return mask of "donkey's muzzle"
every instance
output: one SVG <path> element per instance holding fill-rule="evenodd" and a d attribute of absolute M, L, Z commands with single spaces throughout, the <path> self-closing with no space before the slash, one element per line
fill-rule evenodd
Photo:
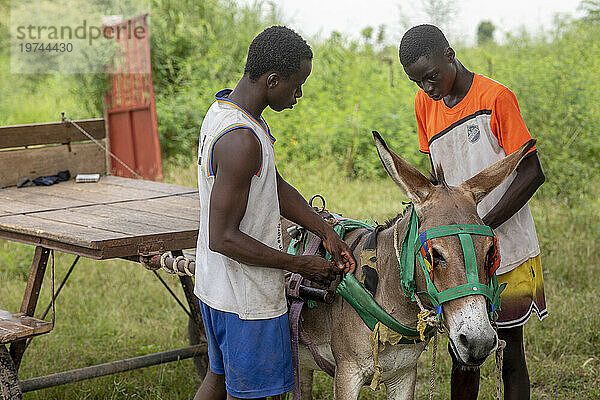
<path fill-rule="evenodd" d="M 487 358 L 497 347 L 498 343 L 498 339 L 496 335 L 491 336 L 483 335 L 470 335 L 470 337 L 463 333 L 458 334 L 458 343 L 453 343 L 453 352 L 458 355 L 458 360 L 463 364 L 470 366 L 480 366 Z"/>

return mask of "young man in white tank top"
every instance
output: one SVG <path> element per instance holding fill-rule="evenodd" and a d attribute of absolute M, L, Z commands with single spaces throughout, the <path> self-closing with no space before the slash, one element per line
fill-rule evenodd
<path fill-rule="evenodd" d="M 327 284 L 339 273 L 355 271 L 356 262 L 350 250 L 329 225 L 320 218 L 297 191 L 280 176 L 275 166 L 274 147 L 275 140 L 261 115 L 267 105 L 276 111 L 293 108 L 302 94 L 302 86 L 310 74 L 312 66 L 312 51 L 306 42 L 293 30 L 274 25 L 259 34 L 250 45 L 244 74 L 233 91 L 228 89 L 219 91 L 202 124 L 199 146 L 198 179 L 201 210 L 199 234 L 197 246 L 195 292 L 199 298 L 208 342 L 210 369 L 195 397 L 196 400 L 214 399 L 261 398 L 280 395 L 293 389 L 294 383 L 284 283 L 285 271 L 296 272 L 315 282 Z M 323 239 L 325 247 L 334 258 L 334 263 L 317 256 L 293 256 L 282 252 L 280 215 L 307 228 Z"/>

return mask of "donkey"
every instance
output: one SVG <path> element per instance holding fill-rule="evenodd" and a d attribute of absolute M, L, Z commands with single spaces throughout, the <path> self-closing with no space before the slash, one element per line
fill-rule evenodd
<path fill-rule="evenodd" d="M 440 166 L 436 167 L 435 177 L 430 181 L 415 168 L 390 150 L 377 132 L 373 132 L 377 151 L 387 173 L 413 204 L 419 220 L 419 232 L 439 226 L 464 224 L 484 225 L 477 213 L 477 204 L 512 173 L 535 141 L 530 141 L 513 154 L 494 164 L 460 185 L 453 187 L 446 184 Z M 362 386 L 370 382 L 375 372 L 370 338 L 371 332 L 356 311 L 338 295 L 332 305 L 321 304 L 311 309 L 305 308 L 302 312 L 304 331 L 321 357 L 335 366 L 334 381 L 334 399 L 339 400 L 356 400 Z M 448 334 L 451 348 L 460 361 L 468 366 L 478 366 L 498 347 L 498 337 L 490 322 L 486 300 L 482 295 L 473 294 L 446 302 L 443 307 L 443 325 Z M 377 265 L 379 280 L 374 298 L 390 315 L 405 326 L 416 327 L 419 307 L 404 294 L 400 284 L 398 265 L 394 244 L 394 225 L 398 224 L 401 230 L 406 230 L 408 215 L 399 215 L 377 232 Z M 378 354 L 382 368 L 381 381 L 386 386 L 388 399 L 413 399 L 417 373 L 417 361 L 427 343 L 387 344 Z M 458 236 L 445 236 L 431 240 L 433 264 L 433 279 L 438 292 L 466 283 L 465 262 Z M 313 371 L 319 368 L 307 346 L 300 345 L 300 385 L 303 400 L 311 399 Z M 493 246 L 493 238 L 489 236 L 472 236 L 477 265 L 484 266 Z M 363 228 L 348 232 L 344 240 L 353 244 L 362 234 L 355 251 L 357 260 L 365 238 Z M 426 290 L 426 280 L 422 268 L 415 268 L 415 279 L 418 291 Z M 489 281 L 487 268 L 481 267 L 478 271 L 479 282 L 486 285 Z M 364 271 L 359 267 L 355 274 L 360 281 Z M 425 307 L 431 307 L 431 303 L 424 299 Z"/>

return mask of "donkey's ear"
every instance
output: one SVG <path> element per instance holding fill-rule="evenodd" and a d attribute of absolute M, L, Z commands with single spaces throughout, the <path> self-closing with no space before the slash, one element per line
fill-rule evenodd
<path fill-rule="evenodd" d="M 496 162 L 468 180 L 462 183 L 459 187 L 472 193 L 477 204 L 489 193 L 505 180 L 516 168 L 520 162 L 531 148 L 535 145 L 536 141 L 532 139 L 523 145 L 516 151 L 512 154 Z"/>
<path fill-rule="evenodd" d="M 392 179 L 404 192 L 407 197 L 415 204 L 420 204 L 426 199 L 431 191 L 434 187 L 432 183 L 422 174 L 417 169 L 390 150 L 380 135 L 377 131 L 373 131 L 376 147 L 380 158 L 385 169 Z"/>

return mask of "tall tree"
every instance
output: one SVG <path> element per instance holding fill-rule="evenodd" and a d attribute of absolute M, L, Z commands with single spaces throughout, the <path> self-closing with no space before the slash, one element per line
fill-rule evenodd
<path fill-rule="evenodd" d="M 423 8 L 426 14 L 429 18 L 432 24 L 437 26 L 445 32 L 451 30 L 451 23 L 455 17 L 458 10 L 455 1 L 449 0 L 425 0 L 423 3 Z"/>
<path fill-rule="evenodd" d="M 478 45 L 482 45 L 494 41 L 493 34 L 495 30 L 494 24 L 490 21 L 481 21 L 478 26 L 477 31 L 477 41 Z"/>

